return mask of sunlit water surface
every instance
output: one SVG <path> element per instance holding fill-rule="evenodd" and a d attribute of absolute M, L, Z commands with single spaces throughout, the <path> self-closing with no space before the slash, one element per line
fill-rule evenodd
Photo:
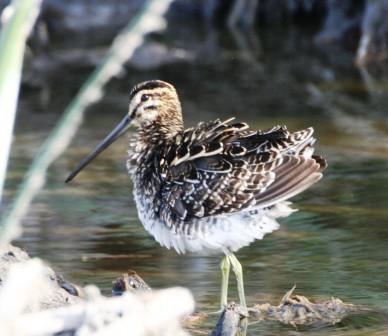
<path fill-rule="evenodd" d="M 219 269 L 220 256 L 178 255 L 161 247 L 146 233 L 138 219 L 132 196 L 132 187 L 125 168 L 126 140 L 122 139 L 102 155 L 70 184 L 64 185 L 64 179 L 80 159 L 105 136 L 127 111 L 128 93 L 131 86 L 144 79 L 158 78 L 170 81 L 176 85 L 181 97 L 187 126 L 199 121 L 234 116 L 249 123 L 254 128 L 267 128 L 277 124 L 286 124 L 290 130 L 314 126 L 318 140 L 317 151 L 326 157 L 329 165 L 322 180 L 312 188 L 294 199 L 294 206 L 301 210 L 280 221 L 281 229 L 241 250 L 237 254 L 244 268 L 246 292 L 249 303 L 271 302 L 276 305 L 284 293 L 296 284 L 298 293 L 316 300 L 338 297 L 347 302 L 371 307 L 371 313 L 352 316 L 333 326 L 324 325 L 296 328 L 271 322 L 250 325 L 249 334 L 274 335 L 382 335 L 388 324 L 388 146 L 388 123 L 385 117 L 387 103 L 385 86 L 380 83 L 378 92 L 369 92 L 361 75 L 352 65 L 352 55 L 341 50 L 325 53 L 318 50 L 308 38 L 296 32 L 261 32 L 260 36 L 250 36 L 245 48 L 227 32 L 194 32 L 189 30 L 172 33 L 167 37 L 169 46 L 186 49 L 196 60 L 163 66 L 146 73 L 129 69 L 126 75 L 110 83 L 103 101 L 88 110 L 86 119 L 71 146 L 49 170 L 46 186 L 36 199 L 23 223 L 24 232 L 17 244 L 25 248 L 31 255 L 43 258 L 70 281 L 81 284 L 94 283 L 109 295 L 113 280 L 128 269 L 134 269 L 153 287 L 185 286 L 193 292 L 199 311 L 215 311 L 218 307 L 220 278 Z M 35 89 L 24 89 L 22 96 L 6 189 L 6 197 L 9 201 L 38 147 L 45 138 L 61 112 L 89 71 L 58 69 L 47 76 L 52 98 L 45 109 L 39 104 L 41 92 Z M 232 280 L 230 297 L 237 301 L 235 285 Z M 211 328 L 215 321 L 215 315 L 202 328 Z"/>

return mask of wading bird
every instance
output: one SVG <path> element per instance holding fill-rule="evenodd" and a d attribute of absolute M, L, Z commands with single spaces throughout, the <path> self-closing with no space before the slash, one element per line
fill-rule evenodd
<path fill-rule="evenodd" d="M 154 80 L 137 84 L 130 93 L 129 111 L 124 118 L 116 127 L 88 156 L 83 159 L 66 181 L 70 181 L 92 160 L 125 132 L 131 123 L 139 129 L 130 141 L 127 166 L 133 181 L 133 191 L 140 219 L 146 230 L 163 246 L 175 249 L 178 253 L 193 252 L 209 253 L 220 252 L 225 254 L 221 264 L 222 276 L 221 307 L 226 306 L 230 264 L 236 276 L 238 293 L 241 305 L 246 308 L 241 264 L 235 256 L 234 252 L 278 228 L 276 218 L 287 215 L 292 211 L 286 201 L 309 187 L 320 179 L 326 164 L 321 157 L 313 155 L 315 139 L 311 128 L 292 133 L 283 126 L 278 126 L 266 131 L 250 130 L 247 124 L 233 122 L 233 118 L 225 121 L 200 122 L 196 127 L 184 129 L 180 102 L 176 90 L 171 84 L 158 80 Z"/>

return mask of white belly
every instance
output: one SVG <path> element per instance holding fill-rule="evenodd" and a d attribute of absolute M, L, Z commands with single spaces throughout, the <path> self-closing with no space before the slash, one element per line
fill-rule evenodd
<path fill-rule="evenodd" d="M 248 245 L 257 239 L 262 239 L 264 235 L 280 228 L 276 218 L 288 216 L 291 212 L 296 211 L 289 207 L 290 202 L 282 202 L 278 204 L 270 209 L 252 209 L 235 213 L 201 218 L 185 225 L 182 229 L 175 232 L 159 219 L 155 215 L 152 203 L 145 198 L 139 193 L 134 190 L 134 197 L 137 207 L 139 218 L 145 228 L 155 239 L 159 243 L 169 249 L 173 247 L 178 253 L 193 252 L 215 252 L 236 251 L 243 247 Z M 191 226 L 191 231 L 186 229 Z"/>

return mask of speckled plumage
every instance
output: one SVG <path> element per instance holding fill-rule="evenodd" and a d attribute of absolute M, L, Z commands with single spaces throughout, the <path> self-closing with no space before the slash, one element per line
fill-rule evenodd
<path fill-rule="evenodd" d="M 235 251 L 256 239 L 261 239 L 263 235 L 278 228 L 275 218 L 288 214 L 291 210 L 285 201 L 309 187 L 322 177 L 321 171 L 326 167 L 325 161 L 320 157 L 312 155 L 314 148 L 313 128 L 309 128 L 291 134 L 285 126 L 278 126 L 266 131 L 258 131 L 250 130 L 247 124 L 234 122 L 233 118 L 225 121 L 217 120 L 205 123 L 200 123 L 195 127 L 184 130 L 179 103 L 178 108 L 165 110 L 161 107 L 161 112 L 152 122 L 144 123 L 139 122 L 139 131 L 132 139 L 130 143 L 128 167 L 134 183 L 134 194 L 140 218 L 146 229 L 163 245 L 169 248 L 173 247 L 178 252 L 211 250 L 222 251 Z M 157 90 L 159 81 L 153 81 L 153 85 L 148 82 L 135 88 L 131 97 L 144 91 L 151 95 L 153 90 Z M 162 87 L 168 92 L 172 87 L 160 81 Z M 163 99 L 163 93 L 158 96 Z"/>
<path fill-rule="evenodd" d="M 230 265 L 236 276 L 238 293 L 241 305 L 246 308 L 242 271 L 241 265 L 233 252 L 280 227 L 276 219 L 292 212 L 287 200 L 311 186 L 321 178 L 327 163 L 321 157 L 313 155 L 314 147 L 313 129 L 309 128 L 293 133 L 288 131 L 285 126 L 278 126 L 266 131 L 250 130 L 247 124 L 235 122 L 231 119 L 223 121 L 217 120 L 199 124 L 195 127 L 184 130 L 180 101 L 174 87 L 166 82 L 155 80 L 138 84 L 131 92 L 129 110 L 126 116 L 96 148 L 81 161 L 65 182 L 70 181 L 99 154 L 123 134 L 131 123 L 139 128 L 130 141 L 127 166 L 133 181 L 133 192 L 141 222 L 160 244 L 181 253 L 188 251 L 205 253 L 222 251 L 225 255 L 220 265 L 222 270 L 221 308 L 226 307 Z"/>

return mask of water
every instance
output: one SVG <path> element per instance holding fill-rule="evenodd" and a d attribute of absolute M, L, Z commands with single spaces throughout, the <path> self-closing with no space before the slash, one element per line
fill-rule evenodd
<path fill-rule="evenodd" d="M 266 302 L 277 304 L 284 293 L 296 284 L 296 292 L 317 300 L 338 297 L 347 302 L 371 307 L 371 312 L 349 317 L 334 326 L 291 327 L 272 322 L 254 324 L 249 327 L 249 334 L 274 335 L 382 335 L 388 324 L 388 260 L 387 256 L 388 236 L 388 123 L 386 117 L 386 80 L 376 81 L 374 90 L 353 65 L 352 54 L 337 47 L 325 51 L 313 45 L 310 38 L 297 31 L 264 31 L 241 40 L 224 31 L 210 32 L 187 29 L 172 32 L 165 37 L 169 46 L 186 50 L 195 60 L 164 65 L 148 72 L 129 70 L 126 75 L 111 82 L 102 101 L 88 110 L 87 117 L 71 147 L 50 168 L 45 188 L 36 199 L 23 223 L 24 233 L 17 243 L 31 254 L 46 260 L 69 280 L 81 284 L 95 283 L 108 295 L 113 280 L 129 268 L 135 270 L 154 288 L 182 285 L 193 291 L 199 311 L 213 311 L 218 309 L 220 279 L 217 256 L 182 256 L 161 247 L 145 232 L 138 219 L 132 196 L 131 185 L 125 169 L 126 140 L 122 139 L 104 153 L 69 185 L 64 185 L 64 179 L 80 159 L 106 135 L 127 111 L 128 95 L 131 85 L 145 79 L 158 78 L 173 82 L 179 91 L 182 100 L 186 125 L 192 125 L 199 121 L 234 116 L 256 128 L 266 128 L 276 124 L 286 124 L 290 130 L 314 126 L 318 140 L 317 151 L 327 158 L 329 166 L 322 181 L 293 200 L 300 211 L 281 221 L 281 229 L 237 253 L 244 268 L 247 303 Z M 44 76 L 45 90 L 28 87 L 23 90 L 6 187 L 6 199 L 10 200 L 36 150 L 56 121 L 60 113 L 88 74 L 85 69 L 54 69 Z M 44 109 L 41 104 L 42 96 L 47 94 L 47 87 L 52 94 Z M 214 325 L 215 316 L 200 327 L 206 330 Z M 232 278 L 230 297 L 236 301 L 235 285 Z"/>

